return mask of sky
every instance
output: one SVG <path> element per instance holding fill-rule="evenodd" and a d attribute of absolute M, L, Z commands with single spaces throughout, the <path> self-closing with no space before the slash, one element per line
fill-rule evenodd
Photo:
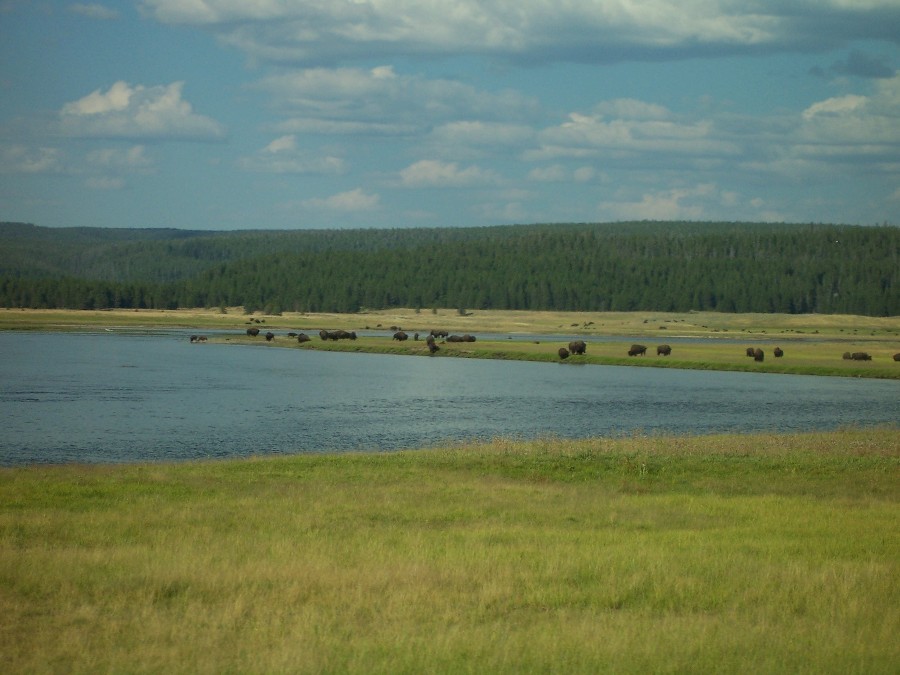
<path fill-rule="evenodd" d="M 444 227 L 525 223 L 675 220 L 900 224 L 900 0 L 157 0 L 88 2 L 0 0 L 0 219 L 54 227 L 171 227 L 196 230 Z"/>

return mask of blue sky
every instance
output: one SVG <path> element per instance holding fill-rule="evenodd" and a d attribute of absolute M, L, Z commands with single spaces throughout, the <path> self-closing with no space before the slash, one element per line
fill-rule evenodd
<path fill-rule="evenodd" d="M 87 2 L 0 0 L 0 219 L 50 226 L 163 227 L 209 230 L 493 225 L 510 223 L 688 219 L 869 224 L 900 221 L 900 0 L 162 0 Z"/>

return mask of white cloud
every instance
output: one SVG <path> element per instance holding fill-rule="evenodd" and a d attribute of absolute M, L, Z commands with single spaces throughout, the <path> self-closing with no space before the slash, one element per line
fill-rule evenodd
<path fill-rule="evenodd" d="M 572 112 L 565 123 L 543 130 L 539 135 L 539 147 L 525 153 L 525 158 L 534 161 L 565 157 L 584 157 L 601 156 L 621 159 L 629 156 L 668 153 L 696 156 L 733 156 L 740 152 L 739 145 L 719 135 L 710 120 L 679 121 L 659 119 L 666 112 L 661 106 L 647 106 L 640 107 L 640 119 L 623 118 L 606 120 L 603 113 L 586 114 Z M 597 109 L 621 110 L 621 106 L 604 106 L 600 104 Z M 636 102 L 630 102 L 629 110 L 637 110 Z M 652 111 L 653 119 L 646 119 L 647 112 Z"/>
<path fill-rule="evenodd" d="M 90 188 L 96 190 L 102 190 L 109 191 L 122 189 L 125 185 L 124 179 L 120 177 L 92 177 L 85 180 L 85 185 Z"/>
<path fill-rule="evenodd" d="M 272 95 L 276 108 L 290 118 L 278 126 L 279 130 L 299 132 L 317 131 L 325 133 L 407 133 L 449 120 L 467 119 L 490 120 L 515 120 L 535 110 L 537 105 L 534 100 L 513 91 L 487 92 L 457 81 L 396 74 L 392 68 L 382 66 L 370 69 L 348 68 L 316 68 L 291 71 L 266 77 L 254 86 Z"/>
<path fill-rule="evenodd" d="M 528 179 L 537 182 L 546 182 L 553 183 L 564 182 L 570 178 L 570 173 L 568 169 L 559 163 L 547 166 L 535 167 L 528 174 Z"/>
<path fill-rule="evenodd" d="M 94 19 L 103 20 L 111 20 L 118 19 L 120 14 L 117 10 L 109 8 L 101 4 L 95 3 L 76 3 L 69 6 L 69 11 Z"/>
<path fill-rule="evenodd" d="M 813 3 L 737 3 L 730 0 L 621 0 L 610 2 L 527 0 L 456 0 L 450 5 L 444 0 L 369 0 L 363 3 L 322 0 L 143 0 L 141 7 L 147 15 L 165 23 L 205 25 L 219 32 L 220 38 L 256 59 L 301 63 L 334 63 L 362 57 L 404 55 L 455 55 L 464 52 L 543 60 L 572 60 L 592 62 L 615 62 L 638 55 L 644 59 L 695 54 L 701 56 L 763 48 L 789 49 L 833 46 L 850 36 L 880 35 L 890 39 L 900 13 L 896 0 L 823 0 Z"/>
<path fill-rule="evenodd" d="M 341 158 L 330 156 L 319 156 L 305 151 L 298 147 L 297 136 L 290 134 L 275 139 L 254 155 L 238 159 L 237 166 L 248 171 L 282 174 L 294 173 L 327 174 L 336 175 L 346 171 L 346 164 Z"/>
<path fill-rule="evenodd" d="M 275 153 L 296 150 L 297 144 L 295 135 L 286 135 L 274 140 L 268 145 L 264 149 L 265 152 Z"/>
<path fill-rule="evenodd" d="M 33 174 L 58 173 L 64 170 L 62 153 L 58 148 L 46 147 L 30 148 L 23 145 L 13 145 L 0 148 L 0 173 L 20 173 Z"/>
<path fill-rule="evenodd" d="M 711 184 L 702 184 L 689 188 L 678 188 L 642 194 L 639 201 L 617 201 L 604 202 L 600 208 L 606 217 L 613 219 L 659 220 L 702 219 L 706 217 L 706 205 L 716 197 L 717 187 Z"/>
<path fill-rule="evenodd" d="M 379 207 L 380 197 L 376 194 L 369 194 L 358 188 L 353 190 L 332 195 L 326 198 L 317 198 L 304 201 L 303 206 L 310 208 L 343 212 L 355 212 L 375 210 Z"/>
<path fill-rule="evenodd" d="M 500 183 L 500 178 L 496 173 L 473 166 L 462 168 L 455 162 L 444 162 L 436 160 L 421 160 L 400 171 L 400 181 L 402 186 L 415 188 L 434 187 L 456 187 L 477 186 Z"/>
<path fill-rule="evenodd" d="M 129 148 L 107 148 L 91 151 L 86 156 L 87 164 L 96 168 L 118 170 L 143 170 L 152 166 L 152 161 L 145 155 L 145 146 L 137 145 Z"/>
<path fill-rule="evenodd" d="M 60 113 L 60 128 L 63 134 L 75 137 L 104 138 L 140 138 L 166 140 L 214 140 L 225 136 L 225 127 L 213 119 L 194 112 L 191 104 L 182 99 L 183 82 L 176 82 L 166 86 L 145 87 L 141 85 L 132 86 L 125 82 L 115 82 L 105 93 L 99 89 L 76 101 L 65 104 Z"/>
<path fill-rule="evenodd" d="M 859 110 L 866 105 L 867 99 L 865 96 L 853 95 L 847 95 L 842 97 L 830 98 L 824 101 L 818 102 L 808 107 L 802 114 L 803 118 L 807 120 L 811 119 L 817 115 L 829 114 L 838 115 Z"/>

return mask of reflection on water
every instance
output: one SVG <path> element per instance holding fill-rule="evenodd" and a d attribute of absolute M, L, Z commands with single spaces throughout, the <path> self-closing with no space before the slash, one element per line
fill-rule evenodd
<path fill-rule="evenodd" d="M 190 343 L 180 332 L 142 335 L 1 333 L 0 338 L 0 413 L 4 422 L 0 443 L 0 464 L 166 460 L 357 449 L 387 450 L 501 436 L 532 437 L 541 436 L 580 437 L 633 433 L 692 433 L 814 430 L 849 425 L 894 424 L 900 417 L 900 383 L 894 381 L 598 366 L 334 353 Z"/>

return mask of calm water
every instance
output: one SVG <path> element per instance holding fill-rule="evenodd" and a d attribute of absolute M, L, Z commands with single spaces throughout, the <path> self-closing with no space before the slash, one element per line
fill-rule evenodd
<path fill-rule="evenodd" d="M 119 462 L 364 449 L 386 450 L 427 446 L 447 441 L 552 435 L 570 437 L 623 434 L 634 431 L 688 433 L 816 430 L 848 425 L 895 424 L 900 418 L 900 382 L 841 378 L 714 372 L 312 352 L 272 348 L 188 343 L 186 333 L 173 332 L 148 335 L 0 333 L 0 465 L 51 462 Z"/>

